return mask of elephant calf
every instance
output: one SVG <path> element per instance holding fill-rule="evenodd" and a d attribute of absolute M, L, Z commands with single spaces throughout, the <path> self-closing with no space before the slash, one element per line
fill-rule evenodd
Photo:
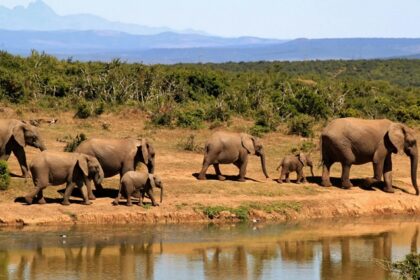
<path fill-rule="evenodd" d="M 276 170 L 279 170 L 281 166 L 281 171 L 280 176 L 278 182 L 281 183 L 283 182 L 283 177 L 285 177 L 286 183 L 290 183 L 289 175 L 292 171 L 297 173 L 297 179 L 296 183 L 306 182 L 306 178 L 303 171 L 303 166 L 309 166 L 311 169 L 311 173 L 314 177 L 313 168 L 313 164 L 310 156 L 303 153 L 299 153 L 298 155 L 290 155 L 283 158 Z"/>
<path fill-rule="evenodd" d="M 118 205 L 120 199 L 123 194 L 127 199 L 127 206 L 132 206 L 131 197 L 135 192 L 140 192 L 139 201 L 138 205 L 141 206 L 143 205 L 143 198 L 146 193 L 150 197 L 153 206 L 159 206 L 159 204 L 155 201 L 153 193 L 153 188 L 156 187 L 161 188 L 160 201 L 162 204 L 163 196 L 163 184 L 159 176 L 151 174 L 145 172 L 127 171 L 121 179 L 119 191 L 117 198 L 113 201 L 113 205 Z"/>
<path fill-rule="evenodd" d="M 50 151 L 43 151 L 34 158 L 30 165 L 30 169 L 35 187 L 37 188 L 25 197 L 25 199 L 28 204 L 32 204 L 34 196 L 38 196 L 38 203 L 44 204 L 45 200 L 43 196 L 43 189 L 50 185 L 56 186 L 67 183 L 62 204 L 65 205 L 70 205 L 69 198 L 75 186 L 82 188 L 83 184 L 87 185 L 87 182 L 93 179 L 95 183 L 99 183 L 100 184 L 104 177 L 103 171 L 97 159 L 91 156 L 79 153 L 56 152 Z M 82 189 L 85 205 L 91 204 L 88 198 L 86 190 Z"/>

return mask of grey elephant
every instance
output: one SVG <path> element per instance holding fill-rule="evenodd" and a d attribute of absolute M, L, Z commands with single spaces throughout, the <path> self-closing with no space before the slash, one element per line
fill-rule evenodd
<path fill-rule="evenodd" d="M 140 192 L 139 201 L 138 205 L 140 206 L 143 205 L 143 198 L 146 193 L 151 200 L 153 206 L 159 206 L 159 204 L 155 201 L 153 193 L 153 188 L 157 187 L 161 189 L 160 199 L 160 203 L 162 203 L 163 197 L 163 184 L 161 178 L 159 176 L 145 172 L 127 171 L 121 179 L 119 191 L 117 198 L 113 201 L 113 205 L 118 205 L 120 200 L 121 196 L 127 197 L 127 206 L 132 206 L 131 196 L 136 193 Z"/>
<path fill-rule="evenodd" d="M 210 164 L 213 165 L 219 180 L 225 180 L 225 177 L 221 175 L 219 164 L 230 164 L 232 163 L 239 168 L 239 181 L 245 181 L 246 170 L 248 162 L 248 155 L 253 154 L 259 156 L 261 160 L 261 164 L 264 175 L 269 178 L 266 170 L 265 155 L 263 146 L 259 139 L 248 134 L 218 131 L 212 134 L 205 146 L 204 160 L 203 161 L 202 168 L 199 174 L 198 179 L 202 180 L 206 179 L 206 172 Z"/>
<path fill-rule="evenodd" d="M 417 181 L 418 151 L 414 131 L 405 125 L 385 119 L 375 120 L 368 120 L 353 118 L 341 118 L 333 121 L 323 129 L 321 136 L 321 154 L 323 167 L 322 182 L 322 186 L 331 186 L 330 176 L 329 174 L 331 165 L 336 162 L 340 162 L 342 166 L 342 172 L 341 181 L 342 187 L 347 189 L 353 187 L 349 179 L 350 169 L 353 164 L 358 165 L 373 162 L 374 175 L 373 182 L 380 181 L 383 176 L 385 184 L 384 191 L 390 193 L 394 192 L 392 185 L 392 153 L 405 153 L 411 159 L 411 180 L 418 196 L 419 192 Z"/>
<path fill-rule="evenodd" d="M 41 151 L 46 150 L 46 146 L 42 140 L 36 127 L 19 120 L 11 119 L 2 119 L 0 122 L 0 160 L 5 160 L 7 161 L 13 151 L 13 153 L 17 159 L 21 168 L 23 177 L 28 178 L 29 176 L 29 172 L 24 147 L 27 145 L 40 149 Z"/>
<path fill-rule="evenodd" d="M 69 198 L 75 186 L 81 188 L 83 195 L 85 205 L 91 204 L 86 191 L 83 187 L 83 184 L 87 185 L 90 180 L 94 180 L 94 182 L 100 184 L 104 177 L 103 171 L 97 159 L 91 156 L 79 153 L 73 153 L 49 151 L 44 151 L 36 156 L 30 164 L 30 169 L 35 189 L 26 196 L 25 199 L 28 204 L 32 204 L 34 197 L 37 196 L 39 204 L 44 204 L 45 200 L 43 196 L 43 189 L 50 185 L 57 186 L 65 183 L 66 187 L 62 204 L 65 205 L 70 205 Z"/>
<path fill-rule="evenodd" d="M 292 171 L 297 173 L 297 179 L 296 183 L 307 182 L 306 178 L 303 171 L 303 166 L 309 166 L 310 168 L 312 177 L 314 177 L 313 168 L 313 163 L 311 158 L 308 154 L 300 153 L 297 155 L 290 155 L 283 158 L 280 162 L 276 170 L 279 170 L 281 166 L 281 171 L 280 176 L 278 182 L 281 183 L 283 182 L 283 177 L 287 181 L 285 182 L 290 183 L 289 175 Z"/>
<path fill-rule="evenodd" d="M 149 173 L 154 173 L 155 165 L 155 151 L 152 144 L 146 139 L 139 140 L 131 139 L 103 139 L 93 138 L 82 142 L 76 149 L 75 152 L 83 153 L 97 158 L 103 169 L 105 178 L 111 177 L 119 174 L 121 179 L 126 172 L 135 170 L 138 163 L 141 162 L 147 165 Z M 89 199 L 95 199 L 90 184 L 88 187 Z M 102 184 L 95 184 L 96 189 L 100 191 L 102 190 Z"/>

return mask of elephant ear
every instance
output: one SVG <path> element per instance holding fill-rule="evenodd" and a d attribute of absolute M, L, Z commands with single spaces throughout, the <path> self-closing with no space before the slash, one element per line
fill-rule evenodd
<path fill-rule="evenodd" d="M 154 187 L 155 188 L 156 188 L 155 179 L 153 174 L 149 174 L 149 178 L 150 184 L 153 190 Z"/>
<path fill-rule="evenodd" d="M 142 153 L 145 164 L 147 164 L 149 160 L 149 156 L 147 144 L 147 139 L 143 138 L 142 137 L 141 145 Z"/>
<path fill-rule="evenodd" d="M 405 135 L 404 126 L 400 124 L 394 123 L 389 127 L 388 132 L 388 136 L 390 140 L 390 141 L 395 148 L 396 149 L 396 153 L 402 153 L 404 150 Z"/>
<path fill-rule="evenodd" d="M 17 125 L 12 128 L 12 134 L 15 140 L 20 146 L 25 147 L 26 143 L 25 142 L 24 130 L 25 131 L 24 125 Z"/>
<path fill-rule="evenodd" d="M 305 154 L 303 153 L 299 153 L 298 156 L 299 161 L 304 165 L 302 166 L 306 166 L 307 164 L 307 159 Z"/>
<path fill-rule="evenodd" d="M 243 147 L 247 150 L 249 154 L 255 154 L 255 147 L 254 138 L 251 136 L 247 134 L 243 133 L 240 134 L 241 138 L 241 142 Z"/>
<path fill-rule="evenodd" d="M 87 160 L 88 162 L 87 158 L 83 157 L 80 157 L 77 162 L 77 163 L 79 167 L 82 171 L 83 173 L 86 177 L 89 176 L 89 172 L 88 165 Z"/>

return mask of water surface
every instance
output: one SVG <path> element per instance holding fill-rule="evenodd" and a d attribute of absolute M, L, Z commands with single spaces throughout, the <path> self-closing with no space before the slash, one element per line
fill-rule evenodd
<path fill-rule="evenodd" d="M 0 279 L 177 279 L 385 279 L 391 276 L 383 266 L 383 261 L 393 261 L 403 258 L 407 253 L 419 251 L 419 238 L 420 220 L 406 219 L 369 220 L 361 219 L 350 221 L 315 222 L 295 224 L 193 225 L 150 226 L 132 225 L 46 227 L 38 228 L 27 227 L 20 229 L 0 228 Z"/>

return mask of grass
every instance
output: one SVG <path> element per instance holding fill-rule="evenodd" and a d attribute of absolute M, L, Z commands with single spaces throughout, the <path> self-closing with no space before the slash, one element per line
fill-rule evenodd
<path fill-rule="evenodd" d="M 300 202 L 292 201 L 285 202 L 283 201 L 277 201 L 275 202 L 268 202 L 264 203 L 256 202 L 248 202 L 240 204 L 238 207 L 230 207 L 218 205 L 212 206 L 205 206 L 198 204 L 195 208 L 196 211 L 202 213 L 210 219 L 218 218 L 221 214 L 221 212 L 228 212 L 234 215 L 234 218 L 238 219 L 242 221 L 248 221 L 249 217 L 252 210 L 259 210 L 271 214 L 275 213 L 288 216 L 291 211 L 298 212 L 302 209 L 302 205 Z"/>

